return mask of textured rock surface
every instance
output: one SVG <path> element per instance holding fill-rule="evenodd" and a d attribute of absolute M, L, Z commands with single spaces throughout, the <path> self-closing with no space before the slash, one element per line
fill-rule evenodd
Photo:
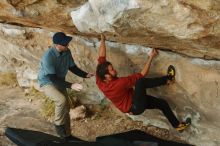
<path fill-rule="evenodd" d="M 90 1 L 82 0 L 73 1 L 67 0 L 59 0 L 55 1 L 47 0 L 2 0 L 0 3 L 0 18 L 1 22 L 48 29 L 54 31 L 58 30 L 67 32 L 70 34 L 86 35 L 88 37 L 97 36 L 97 33 L 105 31 L 108 35 L 107 39 L 113 41 L 128 43 L 141 44 L 147 46 L 158 47 L 190 56 L 208 59 L 220 59 L 219 47 L 220 37 L 220 21 L 219 17 L 220 11 L 220 0 L 134 0 L 88 0 Z"/>
<path fill-rule="evenodd" d="M 73 56 L 78 66 L 87 71 L 95 72 L 97 53 L 99 42 L 95 38 L 99 32 L 103 32 L 107 35 L 108 58 L 113 64 L 118 71 L 119 75 L 124 76 L 137 71 L 141 70 L 147 57 L 147 53 L 150 49 L 145 46 L 156 47 L 160 47 L 159 56 L 154 60 L 149 77 L 158 76 L 165 74 L 168 65 L 173 64 L 177 70 L 177 76 L 175 84 L 154 89 L 148 91 L 150 94 L 164 98 L 168 100 L 174 110 L 181 119 L 188 117 L 192 117 L 192 126 L 184 133 L 180 135 L 189 142 L 198 145 L 206 145 L 215 146 L 220 145 L 219 133 L 220 114 L 219 116 L 220 109 L 219 105 L 220 101 L 220 53 L 219 49 L 220 43 L 220 22 L 219 20 L 220 4 L 219 0 L 150 0 L 91 0 L 87 1 L 79 0 L 75 1 L 65 0 L 50 1 L 52 0 L 4 0 L 0 2 L 0 21 L 3 23 L 9 23 L 18 25 L 0 24 L 0 72 L 16 72 L 19 86 L 33 86 L 37 87 L 36 80 L 39 61 L 43 53 L 51 43 L 52 31 L 64 31 L 70 34 L 84 35 L 81 37 L 74 36 L 70 46 Z M 85 80 L 69 74 L 68 80 L 75 82 L 82 82 L 85 88 L 80 99 L 83 103 L 100 103 L 104 96 L 97 89 L 94 78 Z M 157 111 L 146 111 L 143 115 L 132 117 L 136 120 L 142 120 L 145 124 L 150 124 L 169 129 L 176 134 L 161 113 Z M 22 27 L 23 25 L 31 27 Z"/>
<path fill-rule="evenodd" d="M 215 145 L 219 144 L 220 140 L 218 136 L 220 119 L 219 114 L 220 109 L 218 105 L 220 103 L 219 96 L 220 90 L 219 86 L 220 78 L 220 61 L 209 60 L 209 61 L 196 58 L 191 58 L 170 52 L 159 51 L 159 56 L 154 61 L 150 73 L 148 77 L 160 76 L 165 74 L 168 65 L 173 64 L 177 70 L 177 76 L 175 84 L 154 89 L 148 91 L 149 94 L 167 99 L 181 120 L 187 117 L 192 117 L 192 127 L 184 133 L 180 135 L 187 141 L 199 145 L 206 143 Z M 3 65 L 11 66 L 2 71 L 9 72 L 16 70 L 17 76 L 20 86 L 35 86 L 39 61 L 43 53 L 51 43 L 50 40 L 52 33 L 44 30 L 7 25 L 1 25 L 1 28 L 7 28 L 9 30 L 25 32 L 16 36 L 9 34 L 1 33 L 0 37 L 1 49 L 0 53 L 6 61 Z M 109 42 L 107 42 L 108 53 L 108 58 L 113 64 L 121 77 L 141 70 L 147 57 L 147 52 L 151 49 L 138 45 L 131 45 Z M 95 72 L 96 61 L 97 57 L 97 51 L 99 44 L 98 39 L 88 39 L 80 37 L 73 37 L 73 40 L 70 45 L 73 56 L 78 66 L 87 71 Z M 76 82 L 82 82 L 85 88 L 79 99 L 84 103 L 100 103 L 103 97 L 101 93 L 97 89 L 94 78 L 84 80 L 75 76 L 70 74 L 67 78 L 71 81 Z M 149 124 L 169 129 L 177 135 L 160 112 L 147 110 L 143 115 L 132 117 L 135 120 L 140 120 L 147 124 Z"/>
<path fill-rule="evenodd" d="M 75 108 L 70 110 L 70 119 L 73 120 L 80 119 L 84 119 L 86 116 L 86 107 L 82 105 L 80 106 L 79 106 Z"/>
<path fill-rule="evenodd" d="M 41 101 L 42 103 L 41 99 L 38 99 L 34 98 L 34 102 L 29 102 L 27 96 L 25 96 L 23 91 L 18 87 L 11 89 L 13 88 L 8 88 L 4 87 L 4 88 L 0 87 L 0 117 L 0 145 L 3 146 L 15 146 L 15 144 L 10 141 L 6 138 L 5 133 L 6 126 L 7 127 L 9 127 L 26 129 L 45 132 L 51 134 L 55 135 L 55 131 L 53 127 L 53 125 L 48 122 L 45 121 L 40 114 L 40 110 L 39 109 Z"/>
<path fill-rule="evenodd" d="M 220 29 L 219 12 L 220 1 L 209 0 L 207 1 L 201 1 L 193 0 L 195 1 L 169 0 L 158 0 L 160 1 L 150 0 L 145 1 L 143 0 L 106 0 L 88 0 L 90 1 L 78 9 L 71 12 L 72 19 L 77 28 L 82 32 L 110 32 L 115 36 L 115 40 L 130 43 L 136 43 L 144 45 L 158 47 L 171 50 L 177 52 L 191 56 L 194 56 L 204 58 L 213 58 L 219 59 L 220 54 L 219 47 L 219 35 Z"/>

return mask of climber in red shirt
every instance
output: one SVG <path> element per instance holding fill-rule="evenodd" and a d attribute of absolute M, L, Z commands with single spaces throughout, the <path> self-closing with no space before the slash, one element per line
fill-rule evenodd
<path fill-rule="evenodd" d="M 101 34 L 101 42 L 100 46 L 99 51 L 98 65 L 96 71 L 96 83 L 99 88 L 110 101 L 122 112 L 131 114 L 136 115 L 143 113 L 147 109 L 157 109 L 161 110 L 166 117 L 174 128 L 178 131 L 182 131 L 189 126 L 189 123 L 181 122 L 175 116 L 167 102 L 163 99 L 151 96 L 146 93 L 146 89 L 168 84 L 170 82 L 175 81 L 175 69 L 172 65 L 168 67 L 167 75 L 162 77 L 156 78 L 143 78 L 148 74 L 152 60 L 158 53 L 156 49 L 154 49 L 148 54 L 149 56 L 146 63 L 144 67 L 140 73 L 136 73 L 126 77 L 117 77 L 117 72 L 113 67 L 111 63 L 106 60 L 106 55 L 105 36 Z M 135 89 L 132 88 L 135 87 Z"/>

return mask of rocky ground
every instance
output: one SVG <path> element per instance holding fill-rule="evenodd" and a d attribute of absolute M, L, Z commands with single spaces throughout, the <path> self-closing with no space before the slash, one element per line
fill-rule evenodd
<path fill-rule="evenodd" d="M 51 123 L 46 120 L 42 115 L 42 104 L 45 100 L 38 94 L 27 94 L 28 91 L 16 86 L 16 82 L 12 85 L 3 83 L 5 84 L 0 86 L 0 146 L 16 146 L 8 140 L 4 135 L 4 131 L 7 126 L 12 127 L 36 130 L 48 133 L 55 135 L 55 132 Z M 72 127 L 72 134 L 82 139 L 90 141 L 94 141 L 96 136 L 105 135 L 127 131 L 133 129 L 139 129 L 161 138 L 166 139 L 181 141 L 181 139 L 172 135 L 168 130 L 162 129 L 152 126 L 145 126 L 140 122 L 135 122 L 126 116 L 123 116 L 114 111 L 111 107 L 107 106 L 103 107 L 103 105 L 87 105 L 89 112 L 86 118 L 71 121 Z"/>

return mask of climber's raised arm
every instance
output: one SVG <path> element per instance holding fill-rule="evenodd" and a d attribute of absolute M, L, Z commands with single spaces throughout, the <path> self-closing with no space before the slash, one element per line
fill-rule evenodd
<path fill-rule="evenodd" d="M 156 49 L 153 49 L 149 54 L 149 56 L 145 65 L 141 72 L 141 73 L 143 76 L 147 75 L 150 69 L 151 63 L 153 59 L 158 53 Z"/>
<path fill-rule="evenodd" d="M 99 50 L 99 57 L 106 57 L 106 48 L 105 41 L 105 37 L 102 33 L 101 36 L 101 40 Z"/>

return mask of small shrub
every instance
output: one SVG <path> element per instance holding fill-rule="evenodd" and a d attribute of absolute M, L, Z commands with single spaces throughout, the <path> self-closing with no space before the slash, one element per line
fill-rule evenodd
<path fill-rule="evenodd" d="M 50 99 L 50 98 L 44 95 L 42 97 L 44 101 L 42 105 L 42 112 L 41 112 L 43 117 L 49 121 L 52 121 L 54 117 L 55 111 L 55 105 L 53 101 L 51 100 Z M 72 108 L 76 107 L 76 106 L 78 103 L 76 96 L 76 92 L 71 90 L 67 90 L 69 103 L 70 104 L 70 108 Z M 79 97 L 79 94 L 78 95 Z"/>
<path fill-rule="evenodd" d="M 18 84 L 17 81 L 16 74 L 14 73 L 0 73 L 0 85 L 3 86 L 9 86 Z"/>

